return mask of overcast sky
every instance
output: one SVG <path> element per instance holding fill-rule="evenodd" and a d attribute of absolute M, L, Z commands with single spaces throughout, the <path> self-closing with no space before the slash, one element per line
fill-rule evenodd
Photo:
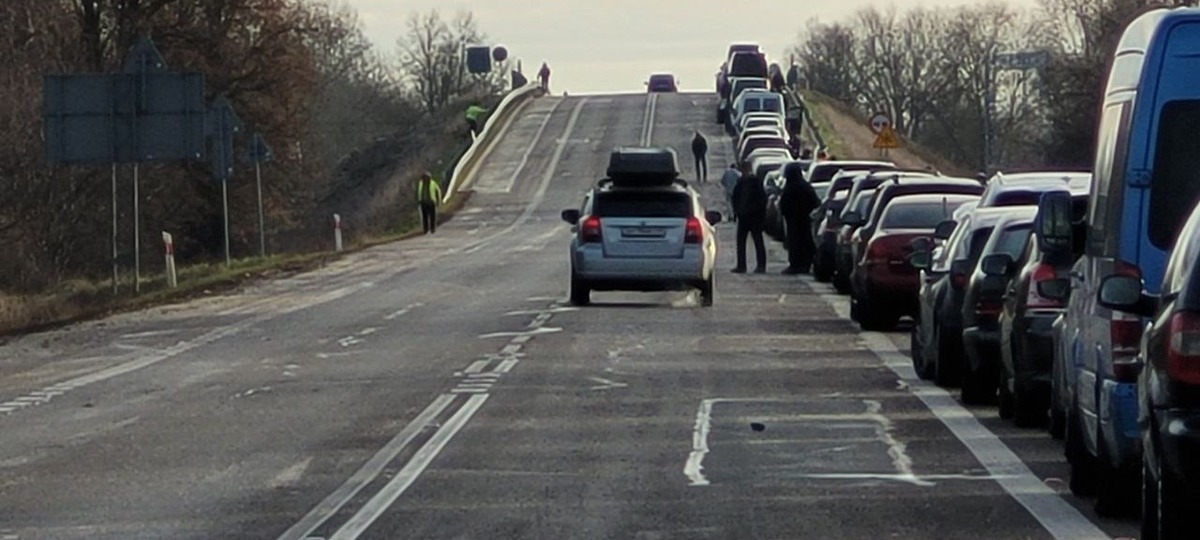
<path fill-rule="evenodd" d="M 526 74 L 534 73 L 544 59 L 552 68 L 551 88 L 556 92 L 584 93 L 645 90 L 642 84 L 651 72 L 674 72 L 684 89 L 713 89 L 713 78 L 730 41 L 753 41 L 761 44 L 773 61 L 780 61 L 788 48 L 797 42 L 799 33 L 810 17 L 817 16 L 826 21 L 840 20 L 869 5 L 907 7 L 976 4 L 982 0 L 878 0 L 786 1 L 745 0 L 741 2 L 698 0 L 344 0 L 358 10 L 370 38 L 385 52 L 394 53 L 397 39 L 404 33 L 405 23 L 410 14 L 437 8 L 447 20 L 458 11 L 471 11 L 493 43 L 506 45 L 512 57 L 523 59 Z M 1020 7 L 1034 6 L 1037 0 L 995 0 Z"/>

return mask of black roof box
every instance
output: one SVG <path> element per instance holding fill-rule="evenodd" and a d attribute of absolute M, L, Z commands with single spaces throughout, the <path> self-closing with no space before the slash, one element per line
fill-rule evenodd
<path fill-rule="evenodd" d="M 671 184 L 679 175 L 676 152 L 671 148 L 616 147 L 610 155 L 607 176 L 617 184 Z"/>

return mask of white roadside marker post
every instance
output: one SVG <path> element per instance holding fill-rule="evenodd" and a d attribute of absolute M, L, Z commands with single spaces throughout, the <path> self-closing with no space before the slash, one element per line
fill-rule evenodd
<path fill-rule="evenodd" d="M 173 236 L 165 231 L 162 234 L 165 250 L 166 276 L 168 287 L 175 288 L 178 286 L 174 250 Z"/>
<path fill-rule="evenodd" d="M 343 251 L 343 242 L 341 226 L 341 219 L 339 214 L 333 214 L 334 231 L 335 251 L 339 252 Z"/>

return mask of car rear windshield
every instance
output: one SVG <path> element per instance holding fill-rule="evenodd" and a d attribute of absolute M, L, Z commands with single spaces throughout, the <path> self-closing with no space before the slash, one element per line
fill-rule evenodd
<path fill-rule="evenodd" d="M 1162 109 L 1156 147 L 1156 154 L 1150 189 L 1149 235 L 1151 243 L 1162 250 L 1170 249 L 1174 240 L 1200 194 L 1200 140 L 1195 135 L 1195 126 L 1200 125 L 1200 100 L 1172 101 Z"/>
<path fill-rule="evenodd" d="M 1020 257 L 1028 241 L 1031 231 L 1031 225 L 1025 224 L 1014 227 L 1008 227 L 999 232 L 1000 236 L 993 248 L 993 253 L 1001 253 L 1006 254 L 1015 259 Z"/>
<path fill-rule="evenodd" d="M 860 192 L 854 210 L 859 213 L 859 215 L 865 217 L 871 208 L 877 194 L 877 190 L 865 190 Z"/>
<path fill-rule="evenodd" d="M 691 199 L 687 194 L 662 191 L 641 191 L 631 190 L 600 193 L 595 200 L 592 211 L 593 215 L 604 217 L 623 218 L 627 217 L 640 218 L 685 218 L 691 215 Z"/>
<path fill-rule="evenodd" d="M 947 203 L 937 202 L 890 204 L 884 210 L 881 222 L 881 228 L 888 229 L 933 229 L 940 223 L 951 218 L 956 208 L 966 201 L 960 200 L 952 200 Z"/>
<path fill-rule="evenodd" d="M 1044 192 L 1032 190 L 1018 189 L 1020 190 L 1003 191 L 997 194 L 992 204 L 995 207 L 1020 206 L 1037 205 Z"/>

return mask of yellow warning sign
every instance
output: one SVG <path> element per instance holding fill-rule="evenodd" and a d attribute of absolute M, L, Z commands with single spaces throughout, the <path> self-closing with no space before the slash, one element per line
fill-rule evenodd
<path fill-rule="evenodd" d="M 877 149 L 893 149 L 901 147 L 901 142 L 894 129 L 889 125 L 883 128 L 875 140 L 873 146 Z"/>

